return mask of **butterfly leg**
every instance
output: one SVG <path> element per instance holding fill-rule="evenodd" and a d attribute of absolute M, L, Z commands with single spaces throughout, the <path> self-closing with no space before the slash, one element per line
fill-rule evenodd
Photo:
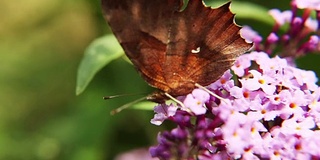
<path fill-rule="evenodd" d="M 203 86 L 197 83 L 195 83 L 195 86 L 207 92 L 211 95 L 226 103 L 228 102 L 223 98 L 216 94 L 211 91 Z"/>

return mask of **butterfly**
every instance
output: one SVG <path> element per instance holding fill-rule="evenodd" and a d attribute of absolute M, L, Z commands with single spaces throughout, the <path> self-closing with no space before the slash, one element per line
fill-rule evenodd
<path fill-rule="evenodd" d="M 234 23 L 234 14 L 229 11 L 230 2 L 225 4 L 220 7 L 215 9 L 205 6 L 202 0 L 190 0 L 184 9 L 184 0 L 102 0 L 102 8 L 104 17 L 127 55 L 137 70 L 148 84 L 158 89 L 158 90 L 146 98 L 152 101 L 162 103 L 168 98 L 168 95 L 175 97 L 188 94 L 197 87 L 196 84 L 206 86 L 218 80 L 226 70 L 230 69 L 237 57 L 247 51 L 253 45 L 246 42 L 240 35 L 240 27 Z"/>

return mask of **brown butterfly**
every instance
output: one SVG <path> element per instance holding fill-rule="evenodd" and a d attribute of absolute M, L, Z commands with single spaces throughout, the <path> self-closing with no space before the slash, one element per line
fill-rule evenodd
<path fill-rule="evenodd" d="M 152 86 L 160 90 L 148 96 L 147 99 L 160 103 L 164 102 L 170 95 L 174 97 L 189 94 L 197 85 L 206 86 L 216 81 L 227 70 L 231 67 L 237 57 L 248 50 L 253 45 L 246 43 L 239 33 L 240 27 L 234 23 L 234 15 L 229 11 L 230 2 L 216 9 L 205 6 L 202 0 L 189 0 L 185 9 L 182 9 L 183 4 L 183 0 L 102 0 L 102 7 L 104 16 L 125 52 L 143 78 Z"/>

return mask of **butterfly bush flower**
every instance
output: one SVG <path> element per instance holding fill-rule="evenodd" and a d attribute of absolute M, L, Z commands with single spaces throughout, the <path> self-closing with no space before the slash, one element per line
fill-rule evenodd
<path fill-rule="evenodd" d="M 308 71 L 297 68 L 293 62 L 294 58 L 313 52 L 320 52 L 319 28 L 320 20 L 320 0 L 293 0 L 291 4 L 291 10 L 283 11 L 274 8 L 268 12 L 276 22 L 271 32 L 264 41 L 258 33 L 247 26 L 243 27 L 240 34 L 249 42 L 254 42 L 254 51 L 239 57 L 231 68 L 218 80 L 207 87 L 211 92 L 219 96 L 214 96 L 201 89 L 195 89 L 191 94 L 179 98 L 184 105 L 180 106 L 161 104 L 155 107 L 155 115 L 151 122 L 156 125 L 160 125 L 166 121 L 172 121 L 178 126 L 170 131 L 164 131 L 158 134 L 158 144 L 149 149 L 152 156 L 162 159 L 248 159 L 320 159 L 320 88 L 316 83 L 318 79 L 313 71 Z M 316 19 L 310 18 L 312 10 L 316 12 Z M 299 18 L 297 10 L 303 10 L 303 15 Z M 289 25 L 286 31 L 284 25 Z"/>
<path fill-rule="evenodd" d="M 275 23 L 271 32 L 267 37 L 265 41 L 254 31 L 250 27 L 245 27 L 242 34 L 243 37 L 254 43 L 254 47 L 256 51 L 264 51 L 270 55 L 274 55 L 276 54 L 282 57 L 287 57 L 294 58 L 302 56 L 308 53 L 320 51 L 320 47 L 319 34 L 316 33 L 319 32 L 320 18 L 320 0 L 293 0 L 291 4 L 291 10 L 281 11 L 278 9 L 272 9 L 268 12 L 272 17 L 274 19 Z M 316 18 L 310 18 L 312 11 L 316 12 Z M 303 15 L 301 16 L 298 15 L 298 9 L 303 10 Z M 286 30 L 286 25 L 289 25 Z M 279 48 L 282 50 L 279 52 Z M 287 52 L 280 52 L 285 51 Z"/>
<path fill-rule="evenodd" d="M 307 9 L 305 8 L 309 9 L 312 9 L 320 11 L 320 1 L 318 0 L 295 0 L 292 2 L 296 3 L 296 4 L 298 8 Z"/>
<path fill-rule="evenodd" d="M 212 159 L 220 157 L 235 159 L 241 158 L 246 159 L 292 159 L 299 157 L 308 159 L 313 158 L 320 158 L 320 150 L 317 149 L 320 144 L 319 138 L 317 137 L 320 118 L 320 88 L 315 84 L 317 80 L 315 76 L 312 72 L 299 69 L 286 63 L 286 60 L 278 57 L 269 58 L 267 53 L 261 52 L 251 52 L 253 53 L 241 55 L 238 60 L 252 65 L 241 68 L 244 70 L 238 77 L 238 81 L 234 81 L 230 75 L 230 71 L 228 71 L 217 81 L 208 87 L 209 89 L 224 99 L 220 100 L 214 96 L 210 96 L 204 91 L 197 89 L 185 97 L 184 105 L 187 108 L 173 109 L 173 105 L 167 105 L 161 104 L 155 108 L 156 115 L 152 122 L 157 120 L 160 113 L 163 117 L 162 121 L 167 120 L 173 121 L 178 127 L 170 131 L 164 131 L 158 135 L 158 140 L 159 144 L 150 148 L 151 155 L 163 159 L 189 158 Z M 285 83 L 281 83 L 285 76 L 287 80 Z M 175 110 L 174 115 L 168 110 Z M 240 69 L 233 66 L 234 70 Z"/>

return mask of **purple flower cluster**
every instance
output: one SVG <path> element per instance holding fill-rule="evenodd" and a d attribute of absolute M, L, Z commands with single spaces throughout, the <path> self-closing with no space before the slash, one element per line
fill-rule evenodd
<path fill-rule="evenodd" d="M 251 159 L 320 159 L 320 87 L 316 85 L 317 79 L 314 72 L 298 69 L 293 62 L 294 58 L 313 52 L 320 52 L 320 39 L 319 35 L 320 19 L 320 0 L 292 0 L 290 11 L 281 11 L 273 8 L 269 13 L 276 22 L 271 32 L 265 40 L 249 27 L 243 27 L 240 34 L 249 42 L 253 42 L 255 51 L 240 56 L 232 67 L 218 80 L 207 87 L 209 91 L 196 89 L 189 95 L 176 98 L 182 102 L 183 106 L 160 104 L 153 109 L 156 113 L 151 122 L 156 125 L 161 125 L 165 120 L 175 122 L 178 126 L 170 131 L 165 131 L 158 134 L 158 145 L 154 146 L 149 149 L 152 156 L 163 159 Z M 303 10 L 303 15 L 299 18 L 297 10 Z M 314 19 L 310 18 L 312 12 L 316 13 Z"/>
<path fill-rule="evenodd" d="M 242 35 L 249 41 L 255 42 L 254 49 L 257 51 L 263 51 L 271 55 L 277 54 L 282 57 L 291 57 L 293 58 L 301 56 L 311 52 L 320 52 L 320 39 L 319 35 L 320 17 L 320 0 L 293 0 L 291 4 L 291 10 L 287 10 L 282 12 L 278 9 L 273 9 L 268 12 L 273 18 L 275 20 L 275 24 L 271 32 L 263 43 L 263 38 L 256 32 L 246 25 L 242 31 Z M 309 18 L 314 9 L 316 15 L 316 19 Z M 299 9 L 303 9 L 303 14 L 301 17 L 297 15 Z M 279 48 L 280 50 L 286 52 L 279 52 Z"/>
<path fill-rule="evenodd" d="M 221 97 L 221 99 L 211 95 L 207 92 L 200 89 L 196 89 L 190 94 L 185 97 L 179 97 L 185 106 L 179 106 L 161 104 L 155 107 L 156 114 L 154 118 L 151 122 L 159 126 L 163 121 L 168 120 L 172 121 L 177 124 L 177 127 L 170 131 L 164 131 L 158 135 L 158 145 L 150 148 L 151 156 L 163 159 L 236 159 L 240 158 L 245 159 L 313 159 L 320 158 L 320 131 L 318 130 L 320 123 L 320 88 L 315 84 L 317 80 L 314 72 L 302 70 L 288 64 L 286 60 L 278 57 L 270 58 L 265 52 L 254 52 L 240 56 L 235 64 L 231 69 L 237 77 L 237 80 L 232 79 L 232 75 L 229 70 L 217 81 L 207 88 Z"/>

